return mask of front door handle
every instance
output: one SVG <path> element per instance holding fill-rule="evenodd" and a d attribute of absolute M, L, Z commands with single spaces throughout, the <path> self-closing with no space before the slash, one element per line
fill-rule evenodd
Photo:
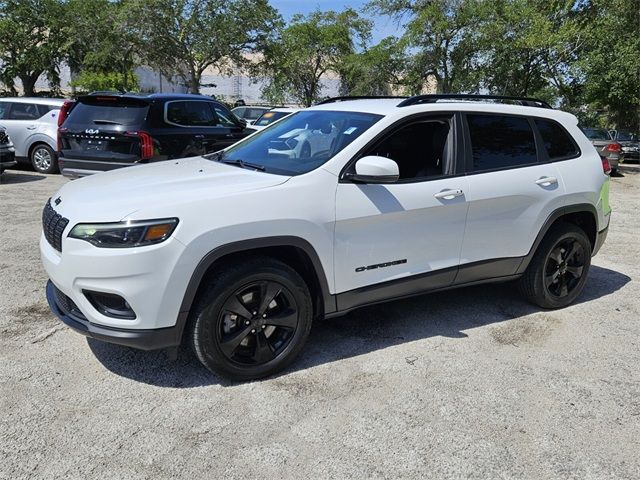
<path fill-rule="evenodd" d="M 542 177 L 535 181 L 536 184 L 545 187 L 558 184 L 558 181 L 556 177 L 550 177 L 544 176 L 546 177 Z"/>
<path fill-rule="evenodd" d="M 437 199 L 451 200 L 451 199 L 464 195 L 464 192 L 460 189 L 451 190 L 453 189 L 448 189 L 437 193 L 433 195 Z"/>
<path fill-rule="evenodd" d="M 34 130 L 38 127 L 35 125 L 30 125 L 25 128 L 28 130 Z"/>

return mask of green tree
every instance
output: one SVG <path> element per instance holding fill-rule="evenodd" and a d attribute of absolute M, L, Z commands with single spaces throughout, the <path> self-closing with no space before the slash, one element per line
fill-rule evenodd
<path fill-rule="evenodd" d="M 72 78 L 72 87 L 78 86 L 84 88 L 88 85 L 110 85 L 110 87 L 90 88 L 100 90 L 108 89 L 129 90 L 137 86 L 137 80 L 132 72 L 138 61 L 137 50 L 137 39 L 130 25 L 134 20 L 131 10 L 126 2 L 109 0 L 66 0 L 64 5 L 66 22 L 63 27 L 65 42 L 63 48 L 64 58 L 70 69 Z"/>
<path fill-rule="evenodd" d="M 269 4 L 267 0 L 130 0 L 128 11 L 132 29 L 137 33 L 140 43 L 139 51 L 144 62 L 160 71 L 168 78 L 179 77 L 192 93 L 198 93 L 204 71 L 208 68 L 214 66 L 221 70 L 248 63 L 246 54 L 259 52 L 264 44 L 276 31 L 280 21 L 278 13 Z"/>
<path fill-rule="evenodd" d="M 484 2 L 473 0 L 372 0 L 369 4 L 369 9 L 378 14 L 389 15 L 399 21 L 405 22 L 405 32 L 402 37 L 402 41 L 407 51 L 408 62 L 404 80 L 411 93 L 419 93 L 430 78 L 435 79 L 437 91 L 443 93 L 477 90 L 479 82 L 476 72 L 479 61 L 478 26 L 484 12 Z"/>
<path fill-rule="evenodd" d="M 389 95 L 393 93 L 395 87 L 402 85 L 403 81 L 402 77 L 406 66 L 404 51 L 398 40 L 392 37 L 384 39 L 379 43 L 361 52 L 356 52 L 345 57 L 339 64 L 337 68 L 341 79 L 341 94 L 348 95 Z"/>
<path fill-rule="evenodd" d="M 316 11 L 307 16 L 297 15 L 293 17 L 289 25 L 282 32 L 279 38 L 269 44 L 264 52 L 264 60 L 261 67 L 270 81 L 263 92 L 266 97 L 272 99 L 281 99 L 287 96 L 304 105 L 309 106 L 320 99 L 323 87 L 322 78 L 329 73 L 338 76 L 346 58 L 355 53 L 357 48 L 363 48 L 370 36 L 371 22 L 362 18 L 351 8 L 339 13 L 331 11 L 324 12 Z"/>
<path fill-rule="evenodd" d="M 579 5 L 583 16 L 583 24 L 585 45 L 577 64 L 584 76 L 584 99 L 591 105 L 592 109 L 606 112 L 610 122 L 609 127 L 640 129 L 640 10 L 637 1 L 623 0 L 586 0 Z"/>
<path fill-rule="evenodd" d="M 15 95 L 16 91 L 15 79 L 20 78 L 25 96 L 31 96 L 35 94 L 35 84 L 42 74 L 46 75 L 52 88 L 59 86 L 59 63 L 61 56 L 62 37 L 60 27 L 64 19 L 62 5 L 58 0 L 8 0 L 0 2 L 0 79 Z"/>

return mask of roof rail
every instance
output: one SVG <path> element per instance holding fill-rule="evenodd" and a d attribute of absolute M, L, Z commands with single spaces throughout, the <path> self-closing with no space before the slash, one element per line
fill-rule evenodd
<path fill-rule="evenodd" d="M 545 101 L 533 98 L 495 95 L 469 94 L 428 94 L 426 95 L 419 95 L 408 98 L 398 104 L 397 107 L 402 107 L 412 105 L 428 103 L 435 103 L 441 100 L 470 100 L 474 101 L 493 100 L 499 102 L 517 102 L 523 106 L 537 107 L 551 109 L 552 107 Z"/>
<path fill-rule="evenodd" d="M 315 105 L 320 105 L 345 101 L 355 100 L 370 99 L 409 99 L 405 96 L 338 96 L 336 97 L 329 98 L 319 102 Z"/>

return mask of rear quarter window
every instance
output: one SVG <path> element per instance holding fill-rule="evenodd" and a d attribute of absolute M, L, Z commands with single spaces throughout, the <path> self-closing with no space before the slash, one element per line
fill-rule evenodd
<path fill-rule="evenodd" d="M 538 163 L 534 134 L 528 119 L 524 117 L 498 115 L 466 114 L 472 149 L 473 171 L 477 172 L 530 165 Z"/>
<path fill-rule="evenodd" d="M 548 120 L 536 119 L 535 122 L 543 142 L 545 149 L 550 160 L 558 160 L 572 158 L 579 154 L 579 150 L 576 143 L 570 135 L 561 125 L 554 121 Z"/>

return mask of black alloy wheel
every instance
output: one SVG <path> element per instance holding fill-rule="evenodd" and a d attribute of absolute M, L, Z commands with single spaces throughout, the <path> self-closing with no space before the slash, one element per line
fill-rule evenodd
<path fill-rule="evenodd" d="M 561 222 L 552 226 L 538 247 L 527 268 L 519 281 L 520 290 L 529 301 L 543 308 L 555 309 L 568 306 L 580 295 L 586 282 L 591 262 L 592 245 L 584 230 L 575 224 Z"/>
<path fill-rule="evenodd" d="M 286 287 L 278 282 L 265 280 L 246 285 L 235 291 L 225 302 L 219 315 L 217 336 L 217 340 L 224 355 L 233 362 L 243 365 L 262 365 L 277 357 L 291 341 L 298 327 L 298 308 L 294 297 Z"/>
<path fill-rule="evenodd" d="M 583 246 L 575 239 L 569 238 L 561 241 L 556 246 L 550 253 L 546 263 L 544 280 L 545 286 L 550 294 L 556 297 L 566 297 L 578 286 L 584 272 L 585 262 L 585 252 Z"/>
<path fill-rule="evenodd" d="M 190 315 L 188 337 L 194 352 L 203 365 L 212 371 L 234 380 L 252 380 L 270 375 L 285 368 L 299 355 L 310 332 L 313 316 L 313 301 L 307 285 L 302 277 L 288 265 L 276 259 L 262 256 L 235 261 L 216 268 L 216 274 L 210 278 L 198 297 Z"/>

